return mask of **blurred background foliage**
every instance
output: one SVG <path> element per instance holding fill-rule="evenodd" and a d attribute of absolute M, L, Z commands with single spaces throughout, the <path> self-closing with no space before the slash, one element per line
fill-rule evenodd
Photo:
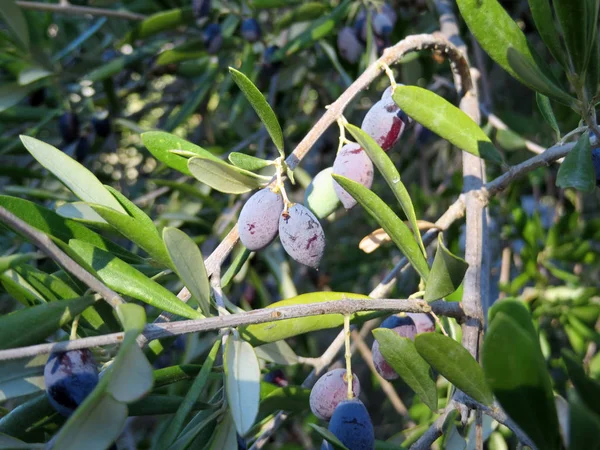
<path fill-rule="evenodd" d="M 158 227 L 175 226 L 187 232 L 208 256 L 233 225 L 244 199 L 222 194 L 157 162 L 141 143 L 140 132 L 156 129 L 168 131 L 225 158 L 231 150 L 271 159 L 278 154 L 246 99 L 232 81 L 227 68 L 234 67 L 247 74 L 266 95 L 282 126 L 288 150 L 298 143 L 324 111 L 377 56 L 385 42 L 378 47 L 371 26 L 360 59 L 353 64 L 341 58 L 336 35 L 345 25 L 353 26 L 364 7 L 380 7 L 380 2 L 342 1 L 310 2 L 273 0 L 213 1 L 207 16 L 199 18 L 189 0 L 71 0 L 71 5 L 130 11 L 148 17 L 142 21 L 99 16 L 58 14 L 23 8 L 29 44 L 23 45 L 10 20 L 0 21 L 0 193 L 27 199 L 53 210 L 77 199 L 34 161 L 18 139 L 19 134 L 34 136 L 77 158 L 103 182 L 115 187 L 152 217 Z M 557 392 L 565 394 L 567 375 L 560 357 L 561 349 L 571 349 L 581 358 L 592 377 L 600 380 L 599 332 L 600 226 L 597 191 L 588 195 L 555 187 L 557 164 L 535 170 L 490 201 L 489 251 L 492 274 L 489 298 L 518 297 L 531 308 Z M 385 244 L 368 255 L 357 247 L 362 238 L 380 226 L 359 208 L 347 212 L 340 209 L 323 222 L 328 248 L 318 273 L 290 261 L 278 243 L 253 256 L 224 289 L 230 299 L 244 308 L 258 308 L 299 293 L 333 290 L 367 294 L 402 256 L 392 244 Z M 461 23 L 474 63 L 480 71 L 483 127 L 511 166 L 532 156 L 525 140 L 547 147 L 556 142 L 556 135 L 537 109 L 535 94 L 520 84 L 489 59 Z M 418 124 L 412 124 L 390 154 L 410 192 L 419 219 L 434 222 L 462 192 L 461 153 Z M 393 382 L 408 409 L 408 416 L 395 410 L 358 354 L 354 368 L 360 378 L 378 438 L 400 443 L 409 430 L 425 429 L 434 416 L 401 381 Z M 449 65 L 436 55 L 426 52 L 413 54 L 392 69 L 398 82 L 425 87 L 457 103 Z M 440 26 L 431 0 L 398 0 L 389 2 L 399 17 L 386 43 L 394 43 L 411 34 L 434 32 Z M 293 200 L 300 202 L 312 177 L 335 160 L 339 129 L 331 127 L 296 171 L 296 185 L 291 188 Z M 160 366 L 200 362 L 215 336 L 188 335 L 155 363 Z M 307 425 L 316 418 L 302 413 L 277 434 L 273 448 L 309 448 L 321 441 Z M 21 268 L 1 266 L 0 310 L 3 314 L 18 308 L 27 296 Z M 541 55 L 553 63 L 535 30 L 526 0 L 501 2 Z M 349 106 L 343 115 L 357 125 L 390 82 L 383 76 Z M 323 331 L 289 340 L 298 355 L 318 356 L 336 332 Z M 138 448 L 148 448 L 161 416 L 136 418 L 127 428 Z M 0 255 L 35 252 L 33 245 L 0 226 Z M 418 278 L 412 269 L 401 274 L 391 297 L 403 298 L 417 290 Z M 458 222 L 444 235 L 448 248 L 457 255 L 464 255 L 464 229 Z M 494 425 L 488 449 L 514 448 L 516 442 L 507 429 Z M 240 35 L 239 24 L 246 18 L 256 18 L 263 32 L 260 40 L 251 44 Z M 578 127 L 579 117 L 568 108 L 553 103 L 562 132 Z M 47 273 L 61 273 L 49 258 L 35 257 L 26 266 Z M 310 368 L 298 365 L 284 368 L 289 384 L 300 384 Z M 92 226 L 135 254 L 141 251 L 106 227 Z M 155 389 L 156 393 L 184 395 L 190 380 Z M 383 180 L 376 175 L 373 190 L 391 205 L 396 205 Z M 174 293 L 182 287 L 175 275 L 161 273 L 156 279 Z M 219 24 L 222 42 L 215 52 L 205 30 L 212 24 Z M 76 116 L 80 128 L 65 140 L 65 130 L 68 112 Z M 0 417 L 27 398 L 19 397 L 2 404 Z M 51 432 L 61 421 L 55 417 L 37 428 Z M 507 130 L 485 119 L 490 114 L 507 124 Z M 317 39 L 306 38 L 306 29 L 324 31 Z M 500 167 L 488 167 L 489 180 L 500 175 Z M 139 266 L 147 275 L 158 275 L 158 270 L 146 265 Z M 440 397 L 445 398 L 449 385 L 440 383 Z M 460 300 L 460 289 L 447 300 Z M 268 50 L 274 45 L 285 51 Z"/>

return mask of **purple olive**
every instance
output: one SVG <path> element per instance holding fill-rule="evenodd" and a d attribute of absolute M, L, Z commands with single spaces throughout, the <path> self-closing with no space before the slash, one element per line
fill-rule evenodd
<path fill-rule="evenodd" d="M 261 250 L 270 244 L 277 235 L 279 226 L 279 219 L 284 207 L 282 196 L 278 193 L 274 193 L 270 188 L 265 188 L 260 190 L 250 197 L 241 210 L 238 222 L 238 231 L 242 244 L 252 251 Z"/>
<path fill-rule="evenodd" d="M 279 224 L 279 232 L 281 242 L 285 250 L 295 261 L 313 268 L 317 269 L 324 253 L 325 245 L 325 237 L 323 229 L 315 215 L 307 208 L 299 204 L 293 204 L 288 210 L 280 215 Z"/>
<path fill-rule="evenodd" d="M 364 50 L 364 48 L 352 28 L 348 26 L 339 31 L 337 38 L 337 47 L 340 54 L 345 60 L 353 64 L 358 61 Z"/>
<path fill-rule="evenodd" d="M 328 420 L 332 417 L 337 406 L 343 401 L 347 399 L 348 389 L 347 373 L 345 369 L 335 369 L 326 373 L 316 382 L 311 391 L 309 401 L 311 410 L 319 419 Z M 354 396 L 357 397 L 360 393 L 360 383 L 357 376 L 353 373 L 352 388 Z"/>
<path fill-rule="evenodd" d="M 75 410 L 95 388 L 99 379 L 96 363 L 89 348 L 64 352 L 51 353 L 44 368 L 44 379 L 47 395 L 51 405 L 60 414 L 66 417 L 70 416 Z"/>
<path fill-rule="evenodd" d="M 429 332 L 434 332 L 436 328 L 435 322 L 433 318 L 429 314 L 423 313 L 407 313 L 407 316 L 412 319 L 416 327 L 416 332 L 417 334 Z"/>
<path fill-rule="evenodd" d="M 337 407 L 334 412 L 329 425 L 328 430 L 338 438 L 349 450 L 373 450 L 375 446 L 374 430 L 370 416 L 364 404 L 357 398 L 342 401 Z M 324 441 L 320 450 L 333 450 L 334 448 L 329 442 Z"/>
<path fill-rule="evenodd" d="M 257 42 L 261 38 L 262 32 L 261 34 L 261 29 L 259 23 L 253 18 L 248 18 L 243 20 L 240 27 L 240 31 L 242 38 L 251 43 Z"/>
<path fill-rule="evenodd" d="M 59 119 L 59 131 L 62 138 L 65 143 L 69 144 L 73 142 L 79 138 L 80 132 L 80 125 L 79 120 L 76 114 L 71 112 L 65 112 Z"/>
<path fill-rule="evenodd" d="M 220 25 L 216 23 L 211 24 L 207 25 L 202 34 L 203 41 L 208 54 L 216 54 L 219 50 L 223 42 L 223 38 L 221 33 L 221 29 Z"/>
<path fill-rule="evenodd" d="M 381 323 L 380 327 L 391 329 L 400 336 L 414 340 L 417 330 L 414 321 L 409 317 L 401 317 L 397 315 L 392 315 Z M 374 366 L 381 377 L 387 380 L 393 380 L 398 378 L 399 376 L 384 358 L 380 351 L 378 341 L 374 340 L 372 348 L 372 354 Z"/>
<path fill-rule="evenodd" d="M 403 112 L 395 103 L 391 97 L 391 89 L 383 93 L 383 98 L 371 107 L 364 118 L 361 127 L 366 133 L 374 139 L 383 150 L 387 151 L 391 149 L 400 138 L 408 122 L 408 118 Z"/>
<path fill-rule="evenodd" d="M 373 164 L 368 156 L 358 144 L 352 143 L 344 145 L 337 155 L 333 165 L 333 173 L 339 175 L 343 176 L 361 184 L 369 189 L 372 185 L 374 173 Z M 334 180 L 333 181 L 335 192 L 345 208 L 350 209 L 356 205 L 356 200 L 348 193 Z"/>

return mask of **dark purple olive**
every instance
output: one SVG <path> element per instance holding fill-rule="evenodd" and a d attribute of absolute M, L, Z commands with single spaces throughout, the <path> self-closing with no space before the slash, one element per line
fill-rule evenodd
<path fill-rule="evenodd" d="M 77 161 L 82 162 L 89 153 L 90 151 L 90 143 L 89 139 L 87 135 L 82 135 L 78 140 L 75 149 L 75 157 Z"/>
<path fill-rule="evenodd" d="M 248 18 L 243 20 L 241 24 L 240 31 L 242 38 L 251 43 L 258 42 L 256 41 L 260 40 L 262 35 L 260 26 L 256 19 L 252 18 Z"/>
<path fill-rule="evenodd" d="M 92 119 L 92 124 L 95 131 L 98 136 L 105 138 L 109 136 L 112 130 L 111 122 L 107 111 L 96 114 Z"/>
<path fill-rule="evenodd" d="M 44 368 L 44 379 L 47 395 L 51 404 L 57 412 L 66 417 L 70 416 L 75 410 L 95 388 L 99 381 L 97 366 L 90 349 L 82 349 L 63 352 L 51 353 Z"/>
<path fill-rule="evenodd" d="M 196 19 L 200 19 L 206 17 L 210 14 L 211 6 L 211 0 L 192 0 L 192 8 L 193 14 Z"/>
<path fill-rule="evenodd" d="M 221 47 L 223 42 L 223 38 L 221 33 L 221 29 L 220 25 L 216 23 L 213 23 L 206 26 L 204 30 L 202 35 L 204 44 L 206 49 L 209 54 L 216 54 Z"/>
<path fill-rule="evenodd" d="M 355 399 L 345 400 L 338 405 L 335 410 L 329 424 L 328 430 L 338 438 L 349 450 L 373 450 L 375 445 L 374 429 L 368 411 L 362 402 L 358 399 L 354 398 Z M 334 447 L 325 440 L 321 448 L 323 450 L 333 450 Z"/>
<path fill-rule="evenodd" d="M 32 92 L 29 97 L 28 101 L 30 106 L 39 106 L 44 103 L 44 102 L 46 98 L 46 89 L 43 87 Z"/>
<path fill-rule="evenodd" d="M 78 139 L 80 134 L 80 127 L 79 120 L 76 114 L 72 112 L 65 112 L 59 119 L 59 132 L 63 140 L 66 144 L 70 144 Z"/>

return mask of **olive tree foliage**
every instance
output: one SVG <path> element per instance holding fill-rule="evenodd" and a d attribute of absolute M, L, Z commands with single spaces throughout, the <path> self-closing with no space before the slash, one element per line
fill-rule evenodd
<path fill-rule="evenodd" d="M 367 1 L 193 0 L 40 2 L 3 0 L 0 11 L 0 448 L 109 449 L 319 448 L 444 449 L 567 449 L 600 448 L 600 390 L 597 183 L 600 172 L 596 110 L 600 72 L 597 25 L 600 0 L 547 0 Z M 348 416 L 367 430 L 348 429 Z"/>

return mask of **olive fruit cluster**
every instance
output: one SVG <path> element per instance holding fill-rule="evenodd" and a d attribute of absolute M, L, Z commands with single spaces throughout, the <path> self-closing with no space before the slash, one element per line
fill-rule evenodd
<path fill-rule="evenodd" d="M 383 328 L 387 328 L 392 330 L 400 336 L 413 340 L 417 334 L 435 331 L 435 326 L 434 322 L 428 314 L 420 313 L 410 313 L 405 316 L 393 315 L 384 320 L 379 327 Z M 380 351 L 378 341 L 375 340 L 372 347 L 372 357 L 375 368 L 381 377 L 387 380 L 393 380 L 398 378 L 399 376 L 384 358 Z"/>
<path fill-rule="evenodd" d="M 373 164 L 364 150 L 357 143 L 350 143 L 343 146 L 338 153 L 332 167 L 324 169 L 316 175 L 307 189 L 304 202 L 319 219 L 325 218 L 336 210 L 339 200 L 347 210 L 356 206 L 356 200 L 341 187 L 338 183 L 331 179 L 332 174 L 340 175 L 359 183 L 368 188 L 372 187 L 374 172 Z M 375 140 L 384 151 L 389 151 L 397 143 L 410 121 L 409 117 L 393 102 L 391 86 L 383 94 L 380 100 L 369 109 L 361 125 L 362 130 Z"/>
<path fill-rule="evenodd" d="M 334 369 L 323 375 L 315 384 L 311 391 L 309 400 L 311 411 L 320 419 L 329 421 L 329 431 L 333 434 L 350 450 L 372 450 L 374 446 L 374 429 L 368 411 L 362 402 L 357 398 L 360 393 L 360 384 L 358 378 L 353 373 L 352 380 L 353 399 L 348 399 L 348 383 L 346 369 Z M 327 450 L 334 448 L 325 440 L 320 449 Z"/>
<path fill-rule="evenodd" d="M 89 348 L 62 352 L 51 353 L 44 367 L 44 378 L 46 393 L 50 403 L 57 412 L 66 417 L 70 416 L 92 391 L 98 383 L 99 377 L 96 363 Z"/>
<path fill-rule="evenodd" d="M 356 63 L 364 51 L 367 40 L 367 33 L 368 27 L 366 10 L 362 9 L 357 16 L 356 20 L 352 26 L 347 26 L 341 29 L 337 37 L 337 47 L 341 57 L 352 64 Z M 376 44 L 379 54 L 389 45 L 390 36 L 397 21 L 397 14 L 391 6 L 385 3 L 377 9 L 370 10 L 371 24 Z"/>
<path fill-rule="evenodd" d="M 324 232 L 316 216 L 307 208 L 300 204 L 291 204 L 288 208 L 284 208 L 284 201 L 280 192 L 275 192 L 267 187 L 255 193 L 245 204 L 240 213 L 238 221 L 238 230 L 241 242 L 251 251 L 261 250 L 270 244 L 275 238 L 279 234 L 282 245 L 286 252 L 295 260 L 300 263 L 317 269 L 325 250 L 325 237 Z"/>

